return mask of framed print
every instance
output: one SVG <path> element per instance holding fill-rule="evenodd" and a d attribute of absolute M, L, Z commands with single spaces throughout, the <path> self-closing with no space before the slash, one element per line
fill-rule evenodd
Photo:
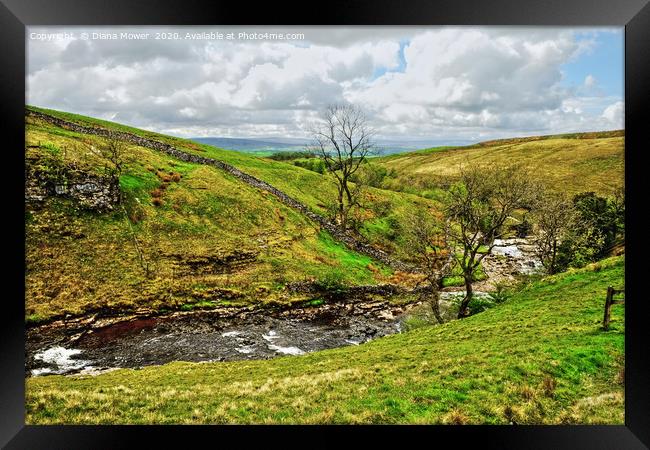
<path fill-rule="evenodd" d="M 332 2 L 321 5 L 242 5 L 202 2 L 57 2 L 4 0 L 0 6 L 5 174 L 11 175 L 6 240 L 11 246 L 3 321 L 2 444 L 9 448 L 120 448 L 143 438 L 168 446 L 183 445 L 189 437 L 286 439 L 288 433 L 337 443 L 348 435 L 481 445 L 488 448 L 645 448 L 650 444 L 643 301 L 642 212 L 650 8 L 645 1 L 573 2 Z"/>

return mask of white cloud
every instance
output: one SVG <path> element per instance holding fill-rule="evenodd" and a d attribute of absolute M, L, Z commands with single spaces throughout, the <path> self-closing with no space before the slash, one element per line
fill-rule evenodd
<path fill-rule="evenodd" d="M 350 29 L 325 27 L 282 27 L 282 31 L 305 32 L 306 41 L 123 41 L 75 40 L 47 42 L 28 41 L 28 103 L 121 121 L 137 126 L 180 135 L 263 136 L 305 137 L 307 125 L 326 105 L 337 102 L 354 102 L 366 108 L 374 125 L 385 138 L 477 138 L 485 137 L 582 130 L 622 126 L 623 103 L 616 97 L 586 97 L 583 91 L 572 91 L 562 85 L 562 65 L 593 49 L 593 39 L 578 39 L 570 29 L 533 28 L 445 27 L 418 28 L 400 27 L 362 27 Z M 586 88 L 597 85 L 591 73 L 583 81 Z M 92 29 L 67 27 L 80 33 Z M 263 27 L 246 27 L 246 31 L 260 31 Z M 29 31 L 60 31 L 49 27 Z M 405 65 L 400 63 L 402 45 Z M 224 32 L 235 28 L 221 27 Z"/>
<path fill-rule="evenodd" d="M 617 102 L 612 104 L 605 108 L 601 115 L 615 126 L 619 128 L 623 128 L 624 124 L 624 104 L 621 100 Z"/>

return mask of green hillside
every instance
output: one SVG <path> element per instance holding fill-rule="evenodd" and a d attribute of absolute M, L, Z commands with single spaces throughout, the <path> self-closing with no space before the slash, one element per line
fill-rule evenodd
<path fill-rule="evenodd" d="M 624 260 L 619 256 L 528 285 L 499 306 L 466 319 L 378 339 L 367 344 L 272 360 L 196 364 L 180 362 L 137 370 L 120 370 L 97 376 L 52 376 L 27 379 L 27 424 L 154 423 L 393 423 L 566 424 L 624 424 L 623 354 L 624 350 L 624 306 L 614 306 L 612 326 L 607 333 L 600 330 L 605 291 L 609 285 L 620 287 L 624 281 Z"/>
<path fill-rule="evenodd" d="M 335 184 L 319 174 L 312 171 L 267 158 L 261 158 L 230 150 L 221 149 L 187 140 L 159 134 L 102 120 L 59 111 L 30 107 L 29 108 L 84 125 L 99 126 L 110 129 L 127 132 L 153 139 L 173 145 L 185 151 L 207 157 L 211 157 L 232 165 L 246 172 L 267 182 L 307 205 L 315 211 L 322 214 L 326 212 L 327 205 L 335 195 L 336 189 Z M 424 202 L 418 197 L 398 194 L 388 191 L 371 189 L 366 201 L 371 207 L 373 203 L 387 202 L 393 212 L 399 215 L 414 204 L 431 206 L 435 204 Z M 371 222 L 375 214 L 370 207 L 369 213 Z"/>
<path fill-rule="evenodd" d="M 127 161 L 120 179 L 125 208 L 103 213 L 81 209 L 74 201 L 54 196 L 38 207 L 28 206 L 26 213 L 27 240 L 26 313 L 29 322 L 41 322 L 68 314 L 77 315 L 102 311 L 124 312 L 136 310 L 186 309 L 232 304 L 291 302 L 302 298 L 288 296 L 284 290 L 286 283 L 304 280 L 349 284 L 373 284 L 390 281 L 395 273 L 392 269 L 346 248 L 297 211 L 286 206 L 271 194 L 254 188 L 214 167 L 184 162 L 145 147 L 128 145 Z M 335 188 L 333 183 L 322 175 L 291 165 L 198 144 L 188 141 L 72 114 L 32 108 L 77 123 L 128 132 L 171 144 L 185 151 L 219 159 L 271 184 L 322 214 Z M 26 116 L 26 162 L 28 167 L 54 177 L 65 168 L 73 167 L 82 172 L 101 174 L 106 161 L 95 150 L 105 142 L 101 137 L 73 132 L 32 116 Z M 372 244 L 389 249 L 401 245 L 391 237 L 390 219 L 399 216 L 415 205 L 431 206 L 436 204 L 416 196 L 370 188 L 366 195 L 366 226 L 360 231 Z M 149 269 L 147 276 L 140 253 Z"/>
<path fill-rule="evenodd" d="M 374 162 L 385 168 L 395 176 L 385 178 L 382 187 L 399 191 L 417 193 L 430 198 L 437 198 L 439 188 L 446 186 L 457 178 L 461 165 L 475 163 L 486 166 L 506 164 L 520 164 L 531 169 L 538 180 L 569 193 L 592 191 L 602 195 L 610 195 L 624 184 L 624 137 L 622 131 L 596 133 L 583 133 L 497 140 L 464 147 L 438 148 L 374 159 Z"/>

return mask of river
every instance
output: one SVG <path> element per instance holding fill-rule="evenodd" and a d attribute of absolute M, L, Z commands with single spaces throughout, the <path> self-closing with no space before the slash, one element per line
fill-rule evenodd
<path fill-rule="evenodd" d="M 103 325 L 99 324 L 83 327 L 63 323 L 28 330 L 26 371 L 28 375 L 35 376 L 52 374 L 95 373 L 116 368 L 134 368 L 176 361 L 226 361 L 271 358 L 286 355 L 301 355 L 320 350 L 361 344 L 375 338 L 399 332 L 405 308 L 392 306 L 387 302 L 339 304 L 305 308 L 296 311 L 242 310 L 225 314 L 221 311 L 205 311 L 133 318 Z"/>

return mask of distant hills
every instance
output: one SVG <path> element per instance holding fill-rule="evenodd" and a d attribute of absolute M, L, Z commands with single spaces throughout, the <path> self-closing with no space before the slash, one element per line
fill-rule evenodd
<path fill-rule="evenodd" d="M 287 151 L 299 151 L 307 149 L 311 144 L 310 140 L 295 138 L 264 138 L 260 139 L 238 138 L 210 137 L 199 137 L 190 139 L 196 142 L 209 145 L 214 147 L 255 154 L 259 156 L 267 156 L 273 153 Z M 454 146 L 470 144 L 470 141 L 436 141 L 432 140 L 422 141 L 410 141 L 380 140 L 377 145 L 377 154 L 383 156 L 445 145 L 452 145 Z"/>
<path fill-rule="evenodd" d="M 190 138 L 196 142 L 206 144 L 214 147 L 246 152 L 257 153 L 264 152 L 297 151 L 303 149 L 308 145 L 308 141 L 300 142 L 281 141 L 272 138 L 261 140 L 254 139 L 234 138 L 209 137 L 203 138 Z"/>

